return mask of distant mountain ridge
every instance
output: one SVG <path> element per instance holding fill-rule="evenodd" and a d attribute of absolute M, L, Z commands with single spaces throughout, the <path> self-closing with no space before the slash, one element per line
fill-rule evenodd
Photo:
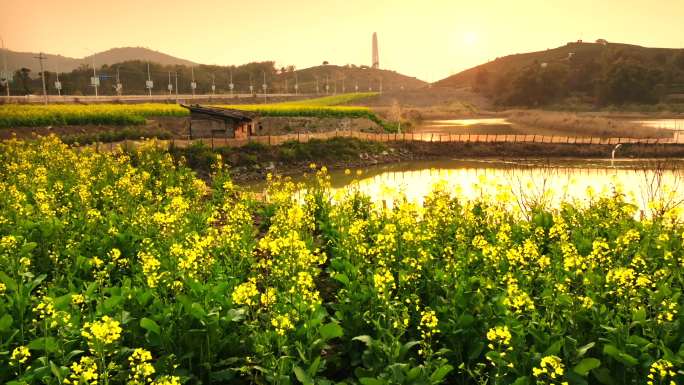
<path fill-rule="evenodd" d="M 73 58 L 54 54 L 44 53 L 47 59 L 44 63 L 45 70 L 52 72 L 70 72 L 84 64 L 90 66 L 94 60 L 96 67 L 134 60 L 147 61 L 164 65 L 183 65 L 188 66 L 198 64 L 191 61 L 173 56 L 147 48 L 141 47 L 121 47 L 119 48 L 114 48 L 82 58 Z M 39 60 L 35 58 L 38 54 L 37 52 L 19 52 L 7 50 L 7 63 L 8 69 L 15 71 L 21 68 L 29 68 L 34 73 L 38 73 L 40 70 Z"/>
<path fill-rule="evenodd" d="M 596 42 L 570 42 L 563 46 L 545 50 L 507 55 L 460 72 L 438 81 L 432 84 L 437 86 L 456 87 L 456 88 L 472 86 L 478 74 L 485 71 L 491 76 L 501 75 L 510 72 L 516 71 L 536 63 L 562 63 L 571 61 L 575 64 L 581 65 L 601 60 L 604 54 L 611 52 L 621 51 L 623 56 L 637 55 L 644 57 L 645 61 L 652 61 L 656 64 L 668 57 L 684 50 L 673 48 L 654 48 L 622 43 L 611 43 L 599 38 Z"/>

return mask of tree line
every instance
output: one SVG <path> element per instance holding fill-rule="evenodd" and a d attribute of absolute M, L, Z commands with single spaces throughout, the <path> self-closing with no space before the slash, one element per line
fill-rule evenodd
<path fill-rule="evenodd" d="M 600 55 L 574 55 L 562 60 L 543 62 L 536 60 L 530 64 L 503 72 L 495 73 L 488 71 L 486 66 L 480 67 L 475 74 L 472 86 L 474 90 L 489 97 L 497 104 L 503 106 L 520 106 L 533 107 L 559 103 L 571 99 L 599 106 L 633 104 L 655 104 L 663 101 L 671 94 L 684 93 L 684 50 L 617 48 L 608 48 Z"/>

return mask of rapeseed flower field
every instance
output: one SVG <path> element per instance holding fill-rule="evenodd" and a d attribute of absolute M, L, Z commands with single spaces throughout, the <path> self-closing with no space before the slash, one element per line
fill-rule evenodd
<path fill-rule="evenodd" d="M 50 105 L 22 105 L 12 104 L 0 105 L 0 128 L 82 125 L 92 124 L 111 125 L 135 125 L 144 124 L 147 118 L 163 116 L 188 116 L 188 110 L 176 104 L 154 103 L 143 103 L 141 104 L 102 104 L 80 105 L 72 104 Z M 338 106 L 375 95 L 375 93 L 351 93 L 331 96 L 280 103 L 256 104 L 216 105 L 220 107 L 240 109 L 258 112 L 262 116 L 290 117 L 301 116 L 307 117 L 358 118 L 365 117 L 380 123 L 380 119 L 367 107 Z"/>
<path fill-rule="evenodd" d="M 218 157 L 209 180 L 199 179 L 187 166 L 150 142 L 130 152 L 101 153 L 68 147 L 53 136 L 32 141 L 7 140 L 0 145 L 0 380 L 7 384 L 358 384 L 367 385 L 412 384 L 678 384 L 684 382 L 684 331 L 681 312 L 684 262 L 682 215 L 676 208 L 655 211 L 653 216 L 640 219 L 622 194 L 592 195 L 586 203 L 566 202 L 557 207 L 531 203 L 515 211 L 505 194 L 466 200 L 438 185 L 421 206 L 399 198 L 392 208 L 378 207 L 354 185 L 333 194 L 326 168 L 312 164 L 307 189 L 286 179 L 271 176 L 265 192 L 259 199 L 234 185 Z"/>

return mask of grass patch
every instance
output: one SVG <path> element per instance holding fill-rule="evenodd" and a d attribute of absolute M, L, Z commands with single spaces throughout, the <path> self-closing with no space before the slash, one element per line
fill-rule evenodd
<path fill-rule="evenodd" d="M 100 132 L 71 134 L 61 135 L 61 141 L 68 145 L 79 144 L 84 145 L 98 142 L 105 143 L 115 142 L 125 140 L 138 140 L 144 138 L 154 138 L 163 140 L 172 138 L 172 133 L 162 129 L 156 129 L 152 130 L 135 127 L 126 127 L 121 129 L 104 131 Z"/>
<path fill-rule="evenodd" d="M 196 143 L 186 148 L 174 148 L 170 150 L 175 158 L 184 157 L 191 168 L 203 171 L 209 171 L 212 164 L 216 158 L 216 154 L 220 154 L 226 163 L 236 167 L 249 166 L 271 162 L 278 162 L 289 164 L 308 162 L 326 163 L 359 159 L 361 154 L 377 154 L 387 150 L 387 146 L 381 143 L 364 141 L 353 138 L 334 138 L 327 140 L 321 140 L 313 139 L 306 143 L 291 141 L 278 146 L 268 146 L 253 142 L 239 148 L 222 147 L 213 150 L 207 145 L 200 143 Z"/>

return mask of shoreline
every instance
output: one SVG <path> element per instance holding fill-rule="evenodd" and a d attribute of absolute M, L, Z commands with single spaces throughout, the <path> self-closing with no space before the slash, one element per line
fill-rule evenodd
<path fill-rule="evenodd" d="M 310 159 L 295 161 L 272 159 L 252 165 L 242 165 L 230 164 L 232 177 L 236 183 L 251 183 L 265 180 L 268 174 L 287 176 L 299 175 L 308 170 L 311 163 L 326 167 L 330 170 L 356 169 L 385 164 L 412 161 L 424 161 L 445 159 L 464 160 L 521 160 L 540 161 L 556 159 L 561 160 L 583 159 L 610 160 L 614 146 L 597 144 L 552 144 L 518 143 L 452 143 L 388 142 L 384 150 L 373 153 L 361 153 L 357 159 L 330 159 L 322 160 Z M 632 159 L 662 161 L 684 159 L 684 145 L 668 144 L 647 145 L 641 144 L 625 144 L 617 152 L 616 161 Z M 241 147 L 236 152 L 244 151 Z"/>

